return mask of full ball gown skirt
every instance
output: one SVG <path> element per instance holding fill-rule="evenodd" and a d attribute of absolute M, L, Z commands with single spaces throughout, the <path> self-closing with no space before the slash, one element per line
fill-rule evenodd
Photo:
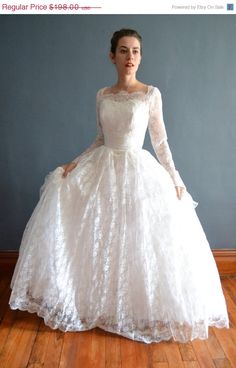
<path fill-rule="evenodd" d="M 187 190 L 181 200 L 177 198 L 174 183 L 182 181 L 175 168 L 167 142 L 162 115 L 160 91 L 155 87 L 149 86 L 148 93 L 131 93 L 105 94 L 103 89 L 97 93 L 97 109 L 98 135 L 94 145 L 76 159 L 77 165 L 66 178 L 62 178 L 63 169 L 59 166 L 47 176 L 40 192 L 40 199 L 26 227 L 21 244 L 19 257 L 11 283 L 12 292 L 9 303 L 11 308 L 36 312 L 50 328 L 66 331 L 82 331 L 96 327 L 119 334 L 131 339 L 148 343 L 172 339 L 183 343 L 197 338 L 204 339 L 208 338 L 208 326 L 229 327 L 228 315 L 217 268 L 207 239 L 195 211 L 196 204 Z M 152 155 L 141 147 L 148 126 L 155 151 L 163 165 Z"/>

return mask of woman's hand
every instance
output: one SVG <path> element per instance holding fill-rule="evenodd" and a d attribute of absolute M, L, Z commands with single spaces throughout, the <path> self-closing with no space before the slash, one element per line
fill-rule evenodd
<path fill-rule="evenodd" d="M 177 196 L 179 200 L 181 199 L 186 189 L 183 187 L 177 186 L 175 187 Z"/>
<path fill-rule="evenodd" d="M 66 164 L 62 166 L 61 166 L 64 170 L 63 175 L 62 173 L 62 177 L 66 177 L 70 171 L 71 172 L 77 165 L 77 164 L 73 162 L 69 162 L 71 163 Z"/>

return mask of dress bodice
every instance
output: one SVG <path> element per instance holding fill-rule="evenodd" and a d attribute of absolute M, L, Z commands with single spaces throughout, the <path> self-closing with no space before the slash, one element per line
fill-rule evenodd
<path fill-rule="evenodd" d="M 117 93 L 104 93 L 107 87 L 101 88 L 97 93 L 96 98 L 97 134 L 96 138 L 90 146 L 80 155 L 73 160 L 76 164 L 81 160 L 83 156 L 102 145 L 115 149 L 121 150 L 134 149 L 142 149 L 147 128 L 148 128 L 153 148 L 159 161 L 169 173 L 175 185 L 185 187 L 184 183 L 175 167 L 171 152 L 167 140 L 167 135 L 163 117 L 161 93 L 157 87 L 149 85 L 146 92 L 138 91 L 130 93 L 125 91 L 120 91 Z"/>
<path fill-rule="evenodd" d="M 104 137 L 104 145 L 116 149 L 142 148 L 148 124 L 149 116 L 149 103 L 148 96 L 151 88 L 149 85 L 148 92 L 143 92 L 139 91 L 137 92 L 129 93 L 125 91 L 121 91 L 118 93 L 109 93 L 104 94 L 104 88 L 101 93 L 99 111 L 99 119 Z"/>

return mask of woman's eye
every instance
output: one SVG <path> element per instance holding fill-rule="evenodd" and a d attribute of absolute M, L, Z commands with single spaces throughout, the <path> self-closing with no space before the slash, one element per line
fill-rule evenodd
<path fill-rule="evenodd" d="M 120 50 L 120 51 L 122 54 L 127 53 L 127 50 L 123 49 Z M 133 50 L 132 53 L 134 54 L 138 54 L 139 52 L 139 50 Z"/>

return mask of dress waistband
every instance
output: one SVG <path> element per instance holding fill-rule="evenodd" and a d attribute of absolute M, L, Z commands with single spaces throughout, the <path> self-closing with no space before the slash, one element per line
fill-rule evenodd
<path fill-rule="evenodd" d="M 113 147 L 106 145 L 103 146 L 110 150 L 120 152 L 134 151 L 138 151 L 142 150 L 142 147 L 136 147 L 132 146 L 119 148 L 120 147 Z"/>

